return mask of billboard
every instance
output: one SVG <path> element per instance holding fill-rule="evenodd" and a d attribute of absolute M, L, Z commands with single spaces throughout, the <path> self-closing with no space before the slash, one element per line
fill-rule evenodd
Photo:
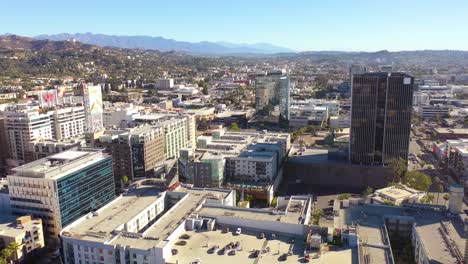
<path fill-rule="evenodd" d="M 103 130 L 103 116 L 102 118 L 103 111 L 103 107 L 101 87 L 100 85 L 95 85 L 97 86 L 83 84 L 83 100 L 85 109 L 87 128 L 87 132 L 95 132 Z"/>

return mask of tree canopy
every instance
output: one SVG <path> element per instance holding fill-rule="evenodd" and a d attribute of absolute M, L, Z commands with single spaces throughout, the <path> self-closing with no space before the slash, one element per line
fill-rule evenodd
<path fill-rule="evenodd" d="M 418 190 L 427 192 L 432 184 L 432 182 L 431 177 L 426 174 L 422 173 L 418 171 L 408 171 L 404 176 L 402 179 L 402 183 L 411 188 Z"/>

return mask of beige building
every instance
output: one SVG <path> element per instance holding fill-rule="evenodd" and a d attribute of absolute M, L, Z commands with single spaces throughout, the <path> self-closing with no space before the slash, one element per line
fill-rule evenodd
<path fill-rule="evenodd" d="M 6 216 L 0 216 L 0 250 L 10 245 L 11 243 L 16 242 L 19 246 L 12 259 L 16 261 L 22 261 L 26 255 L 30 253 L 36 249 L 43 248 L 45 244 L 44 241 L 44 235 L 42 227 L 42 219 L 32 219 L 31 216 L 23 216 L 16 219 Z"/>

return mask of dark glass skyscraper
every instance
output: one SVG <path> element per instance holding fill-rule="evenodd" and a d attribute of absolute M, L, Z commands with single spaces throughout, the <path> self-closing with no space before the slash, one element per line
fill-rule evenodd
<path fill-rule="evenodd" d="M 384 165 L 389 164 L 392 160 L 400 158 L 407 160 L 408 156 L 409 141 L 411 124 L 411 119 L 414 77 L 401 73 L 394 73 L 380 72 L 378 73 L 366 73 L 353 75 L 352 82 L 351 132 L 350 137 L 350 161 L 355 164 Z"/>

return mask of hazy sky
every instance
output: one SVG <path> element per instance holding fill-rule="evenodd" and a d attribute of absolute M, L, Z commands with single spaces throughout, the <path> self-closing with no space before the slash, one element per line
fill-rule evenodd
<path fill-rule="evenodd" d="M 41 34 L 70 33 L 82 33 L 87 32 L 120 35 L 138 35 L 161 36 L 183 41 L 222 41 L 251 43 L 266 42 L 299 50 L 364 50 L 368 51 L 381 50 L 450 49 L 468 50 L 468 0 L 286 0 L 281 1 L 271 0 L 148 0 L 144 1 L 132 0 L 121 1 L 87 0 L 72 1 L 68 0 L 0 0 L 0 33 L 11 33 L 28 36 Z"/>

